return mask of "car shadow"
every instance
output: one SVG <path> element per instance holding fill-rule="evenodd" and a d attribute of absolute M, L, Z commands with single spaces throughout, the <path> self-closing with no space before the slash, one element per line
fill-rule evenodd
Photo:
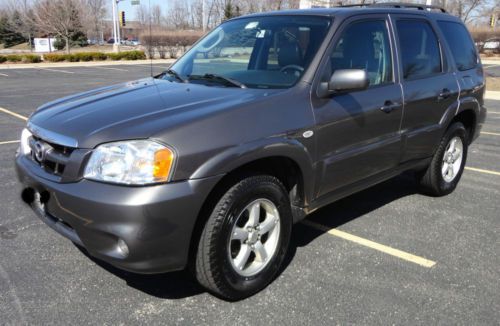
<path fill-rule="evenodd" d="M 340 200 L 325 207 L 311 214 L 308 219 L 321 224 L 330 228 L 336 228 L 398 199 L 418 192 L 416 182 L 411 173 L 406 173 Z M 99 266 L 122 279 L 131 287 L 158 298 L 169 299 L 178 299 L 192 296 L 206 292 L 187 271 L 183 271 L 149 275 L 136 274 L 119 269 L 105 262 L 92 257 L 83 248 L 79 248 L 85 255 Z M 299 223 L 293 229 L 289 249 L 279 274 L 285 270 L 293 260 L 298 248 L 306 246 L 325 232 Z"/>

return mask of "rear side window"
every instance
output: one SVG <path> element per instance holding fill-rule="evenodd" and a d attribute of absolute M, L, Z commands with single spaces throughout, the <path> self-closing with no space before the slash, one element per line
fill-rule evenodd
<path fill-rule="evenodd" d="M 478 60 L 476 49 L 468 32 L 465 27 L 461 24 L 453 22 L 439 21 L 438 24 L 443 33 L 446 40 L 450 48 L 458 70 L 462 71 L 475 68 Z"/>
<path fill-rule="evenodd" d="M 418 78 L 439 73 L 442 71 L 441 62 L 441 58 L 438 40 L 431 26 L 426 21 L 412 20 L 400 20 L 396 22 L 403 66 L 403 75 L 404 79 Z"/>

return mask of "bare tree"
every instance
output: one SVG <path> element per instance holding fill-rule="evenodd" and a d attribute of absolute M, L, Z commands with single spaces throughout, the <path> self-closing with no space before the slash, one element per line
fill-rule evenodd
<path fill-rule="evenodd" d="M 85 9 L 82 13 L 83 14 L 82 23 L 86 29 L 89 36 L 94 39 L 101 39 L 102 34 L 104 26 L 104 20 L 106 16 L 106 8 L 107 0 L 81 0 L 83 5 Z"/>
<path fill-rule="evenodd" d="M 162 22 L 162 10 L 160 6 L 161 5 L 154 5 L 151 9 L 151 21 L 154 26 L 161 26 Z"/>
<path fill-rule="evenodd" d="M 470 23 L 479 17 L 478 14 L 489 2 L 486 0 L 447 0 L 444 5 L 449 12 L 457 16 L 465 23 Z"/>
<path fill-rule="evenodd" d="M 80 15 L 82 11 L 81 2 L 77 0 L 36 0 L 34 5 L 33 14 L 33 19 L 39 29 L 44 32 L 58 36 L 65 40 L 67 53 L 70 53 L 70 40 L 74 33 L 80 30 L 82 26 Z"/>

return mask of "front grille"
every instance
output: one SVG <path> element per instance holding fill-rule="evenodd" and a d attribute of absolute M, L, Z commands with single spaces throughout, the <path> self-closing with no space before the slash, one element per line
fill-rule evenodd
<path fill-rule="evenodd" d="M 32 136 L 29 140 L 29 144 L 31 151 L 31 159 L 35 162 L 48 173 L 59 176 L 63 174 L 66 167 L 69 161 L 71 153 L 73 152 L 74 148 L 63 146 L 45 141 L 37 136 Z"/>

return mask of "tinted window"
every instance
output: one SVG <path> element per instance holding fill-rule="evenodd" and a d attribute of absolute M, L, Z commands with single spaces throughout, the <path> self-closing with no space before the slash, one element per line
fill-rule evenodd
<path fill-rule="evenodd" d="M 382 20 L 378 21 L 364 21 L 352 24 L 345 30 L 336 45 L 331 55 L 331 63 L 332 73 L 338 69 L 363 69 L 367 71 L 371 85 L 377 85 L 389 82 L 392 82 L 392 61 L 388 36 L 385 21 Z"/>
<path fill-rule="evenodd" d="M 462 24 L 451 22 L 440 21 L 438 24 L 443 33 L 453 55 L 458 70 L 467 70 L 476 67 L 477 63 L 477 54 L 476 49 L 468 32 Z"/>
<path fill-rule="evenodd" d="M 397 29 L 403 66 L 403 76 L 405 79 L 426 76 L 441 72 L 441 62 L 440 51 L 438 41 L 436 36 L 430 25 L 426 21 L 410 20 L 401 20 L 397 22 Z"/>

